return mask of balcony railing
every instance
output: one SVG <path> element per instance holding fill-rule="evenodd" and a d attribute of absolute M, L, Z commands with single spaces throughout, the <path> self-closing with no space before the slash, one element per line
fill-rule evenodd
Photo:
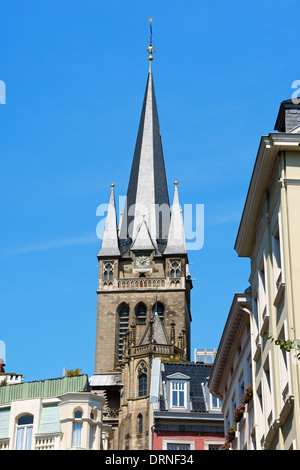
<path fill-rule="evenodd" d="M 185 277 L 179 278 L 155 278 L 157 279 L 149 278 L 126 278 L 109 280 L 105 280 L 99 279 L 98 290 L 134 290 L 138 289 L 151 290 L 177 289 L 181 289 L 185 288 Z"/>

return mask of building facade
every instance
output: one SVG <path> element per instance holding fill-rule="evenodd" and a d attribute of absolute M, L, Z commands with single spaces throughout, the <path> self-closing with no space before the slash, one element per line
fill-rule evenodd
<path fill-rule="evenodd" d="M 103 424 L 103 411 L 105 404 L 105 398 L 90 393 L 88 379 L 85 375 L 70 377 L 66 376 L 61 378 L 41 381 L 23 383 L 0 387 L 0 450 L 105 450 L 109 449 L 112 436 L 111 428 Z"/>
<path fill-rule="evenodd" d="M 211 393 L 223 401 L 222 411 L 224 416 L 224 430 L 226 438 L 226 444 L 225 448 L 236 450 L 256 450 L 256 429 L 254 417 L 254 409 L 252 395 L 253 378 L 252 373 L 251 336 L 251 332 L 250 328 L 252 305 L 251 289 L 247 289 L 244 293 L 235 294 L 222 336 L 220 342 L 208 385 Z"/>
<path fill-rule="evenodd" d="M 105 418 L 113 427 L 115 449 L 150 449 L 151 443 L 149 431 L 149 394 L 151 379 L 152 361 L 154 357 L 178 355 L 181 360 L 190 360 L 190 326 L 191 322 L 190 295 L 192 284 L 188 269 L 188 257 L 186 249 L 182 213 L 179 202 L 177 181 L 175 182 L 172 209 L 170 205 L 152 71 L 153 47 L 149 46 L 149 70 L 124 210 L 117 223 L 114 188 L 112 183 L 104 233 L 98 257 L 99 263 L 98 305 L 96 339 L 95 370 L 90 382 L 93 392 L 105 391 L 108 402 L 109 410 Z M 143 421 L 142 432 L 137 432 L 139 421 Z"/>
<path fill-rule="evenodd" d="M 275 127 L 275 132 L 261 138 L 241 220 L 235 245 L 235 249 L 240 257 L 248 257 L 251 262 L 251 270 L 249 280 L 251 285 L 252 311 L 250 317 L 250 341 L 252 362 L 254 427 L 252 417 L 248 423 L 248 432 L 247 448 L 255 448 L 259 450 L 299 450 L 300 428 L 299 430 L 300 414 L 299 390 L 300 386 L 300 362 L 295 355 L 294 342 L 300 339 L 300 318 L 298 314 L 300 306 L 299 276 L 300 270 L 300 251 L 299 247 L 300 225 L 300 105 L 290 100 L 281 103 Z M 225 386 L 226 380 L 222 381 L 221 360 L 225 353 L 219 350 L 219 361 L 211 380 L 212 393 L 224 394 L 225 414 L 229 408 L 231 389 Z M 237 352 L 235 344 L 239 339 L 236 331 L 229 342 L 233 355 Z M 221 343 L 225 345 L 228 333 L 226 324 Z M 238 448 L 243 448 L 243 443 L 238 441 L 239 431 L 234 436 Z M 230 376 L 236 369 L 235 365 L 226 376 L 227 382 L 231 383 Z M 290 351 L 279 345 L 293 345 Z M 249 432 L 254 439 L 249 441 Z"/>

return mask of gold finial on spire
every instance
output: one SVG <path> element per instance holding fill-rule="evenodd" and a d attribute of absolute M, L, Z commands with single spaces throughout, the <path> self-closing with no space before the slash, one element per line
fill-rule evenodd
<path fill-rule="evenodd" d="M 153 55 L 152 55 L 155 51 L 155 49 L 152 44 L 152 25 L 153 17 L 152 17 L 148 20 L 150 23 L 150 43 L 147 49 L 147 51 L 149 55 L 148 60 L 151 61 L 153 60 Z"/>
<path fill-rule="evenodd" d="M 174 185 L 178 185 L 178 181 L 176 181 L 175 180 Z"/>
<path fill-rule="evenodd" d="M 115 184 L 112 183 L 110 186 L 113 188 L 114 186 L 115 188 Z"/>

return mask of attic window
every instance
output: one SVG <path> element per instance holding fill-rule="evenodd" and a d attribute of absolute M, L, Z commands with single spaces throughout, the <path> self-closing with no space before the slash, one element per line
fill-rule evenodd
<path fill-rule="evenodd" d="M 173 380 L 175 381 L 171 381 L 171 408 L 186 408 L 187 400 L 187 382 L 183 381 L 179 381 Z"/>

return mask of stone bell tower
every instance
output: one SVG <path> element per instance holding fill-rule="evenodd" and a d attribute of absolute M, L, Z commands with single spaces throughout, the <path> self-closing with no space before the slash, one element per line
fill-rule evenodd
<path fill-rule="evenodd" d="M 90 381 L 93 391 L 106 390 L 108 405 L 106 418 L 115 428 L 115 449 L 149 449 L 149 439 L 147 426 L 150 382 L 151 378 L 151 361 L 154 356 L 178 356 L 183 360 L 190 360 L 190 294 L 192 283 L 189 274 L 182 213 L 179 202 L 177 181 L 174 186 L 173 204 L 170 209 L 167 183 L 157 109 L 152 72 L 153 48 L 151 43 L 147 50 L 149 54 L 149 70 L 124 211 L 118 225 L 115 202 L 114 185 L 112 185 L 101 248 L 98 254 L 99 271 L 95 366 L 94 374 Z"/>

